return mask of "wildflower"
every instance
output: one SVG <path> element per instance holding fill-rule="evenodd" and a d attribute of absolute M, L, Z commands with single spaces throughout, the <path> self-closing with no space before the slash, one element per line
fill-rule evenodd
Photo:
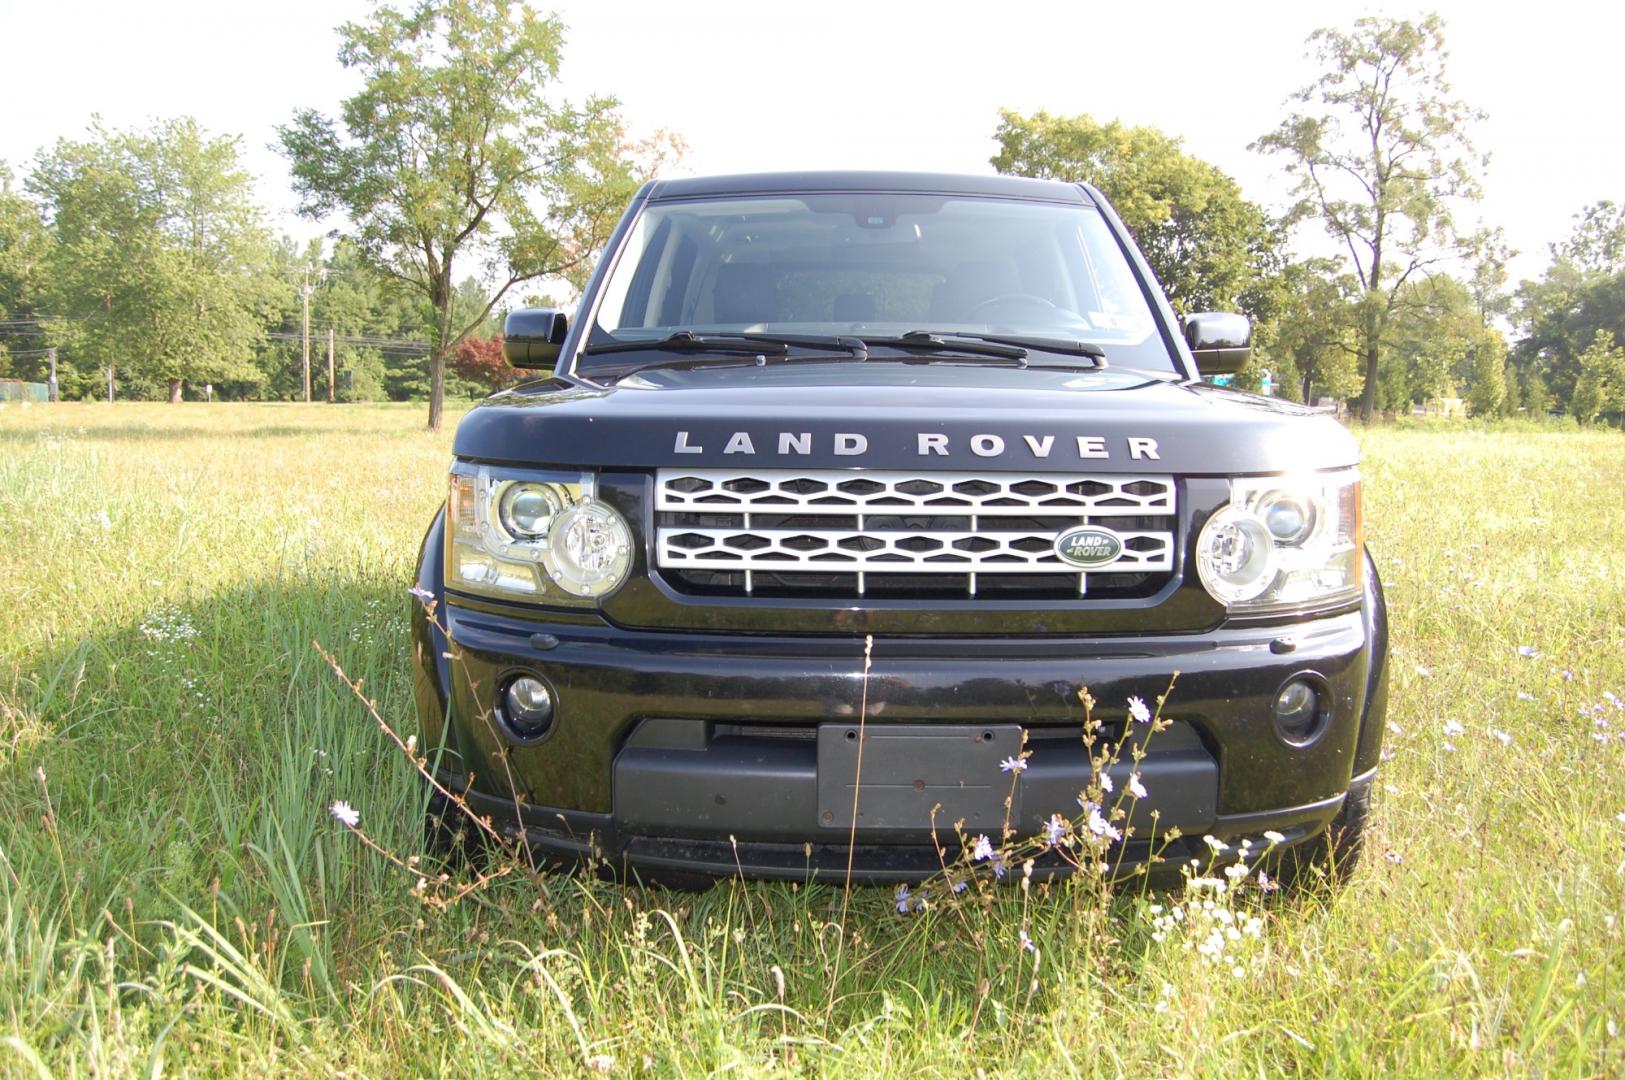
<path fill-rule="evenodd" d="M 1397 737 L 1403 735 L 1403 732 L 1400 726 L 1389 720 L 1386 725 L 1386 726 L 1389 733 Z"/>
<path fill-rule="evenodd" d="M 1490 735 L 1501 742 L 1504 745 L 1511 745 L 1513 739 L 1508 732 L 1494 728 L 1488 729 Z"/>
<path fill-rule="evenodd" d="M 1528 702 L 1535 700 L 1535 696 L 1530 692 L 1519 690 L 1516 695 L 1516 700 Z"/>
<path fill-rule="evenodd" d="M 409 594 L 422 602 L 427 603 L 434 599 L 433 593 L 419 585 L 416 584 L 407 590 Z"/>
<path fill-rule="evenodd" d="M 952 885 L 952 891 L 956 894 L 962 893 L 968 886 L 968 882 L 965 880 L 957 880 Z"/>
<path fill-rule="evenodd" d="M 1022 948 L 1027 951 L 1036 955 L 1038 949 L 1024 928 L 1019 931 L 1019 938 Z"/>
<path fill-rule="evenodd" d="M 112 524 L 109 514 L 104 508 L 98 512 L 95 519 L 100 526 L 105 530 L 111 530 Z"/>
<path fill-rule="evenodd" d="M 1109 793 L 1114 792 L 1114 783 L 1108 773 L 1103 772 L 1099 774 L 1099 784 L 1104 792 Z"/>
<path fill-rule="evenodd" d="M 1426 666 L 1418 665 L 1416 669 L 1418 675 L 1425 678 L 1431 676 L 1431 671 Z"/>
<path fill-rule="evenodd" d="M 894 897 L 896 911 L 900 914 L 908 914 L 913 908 L 915 901 L 911 895 L 907 883 L 898 884 Z"/>
<path fill-rule="evenodd" d="M 1256 879 L 1259 888 L 1266 892 L 1276 891 L 1279 887 L 1278 883 L 1272 879 L 1265 872 L 1261 871 L 1257 875 Z"/>
<path fill-rule="evenodd" d="M 1457 737 L 1465 733 L 1465 727 L 1457 721 L 1452 719 L 1446 721 L 1443 727 L 1443 734 L 1448 737 Z"/>
<path fill-rule="evenodd" d="M 1136 771 L 1130 774 L 1127 783 L 1127 792 L 1134 799 L 1143 799 L 1147 797 L 1148 793 L 1141 780 L 1140 774 Z"/>
<path fill-rule="evenodd" d="M 1007 867 L 1004 859 L 1002 855 L 995 855 L 991 864 L 996 879 L 1002 881 L 1006 875 Z"/>
<path fill-rule="evenodd" d="M 1142 699 L 1136 696 L 1132 696 L 1128 700 L 1130 714 L 1133 719 L 1140 723 L 1148 723 L 1151 719 L 1150 711 Z"/>
<path fill-rule="evenodd" d="M 994 855 L 993 849 L 989 838 L 985 835 L 978 835 L 973 844 L 971 853 L 974 860 L 979 861 L 992 859 Z"/>
<path fill-rule="evenodd" d="M 606 1075 L 613 1070 L 616 1060 L 609 1054 L 598 1054 L 586 1059 L 585 1063 L 589 1070 Z"/>
<path fill-rule="evenodd" d="M 1005 759 L 1000 763 L 1001 771 L 1009 773 L 1018 774 L 1026 769 L 1027 765 L 1026 761 L 1020 757 L 1013 756 Z"/>
<path fill-rule="evenodd" d="M 1045 843 L 1050 846 L 1057 846 L 1065 836 L 1068 830 L 1068 822 L 1059 814 L 1052 814 L 1042 829 L 1042 835 Z"/>
<path fill-rule="evenodd" d="M 1447 740 L 1442 745 L 1442 749 L 1447 752 L 1452 753 L 1456 752 L 1456 746 L 1451 742 Z"/>
<path fill-rule="evenodd" d="M 1403 862 L 1403 858 L 1401 854 L 1396 851 L 1388 851 L 1385 856 L 1388 862 L 1395 864 L 1399 864 Z"/>
<path fill-rule="evenodd" d="M 1616 814 L 1616 821 L 1622 825 L 1625 825 L 1625 811 Z"/>
<path fill-rule="evenodd" d="M 1216 853 L 1229 850 L 1229 845 L 1210 834 L 1203 836 L 1204 841 L 1213 852 Z"/>
<path fill-rule="evenodd" d="M 1273 845 L 1278 845 L 1284 842 L 1286 838 L 1283 834 L 1275 830 L 1267 830 L 1263 833 L 1263 837 Z"/>
<path fill-rule="evenodd" d="M 344 800 L 334 801 L 330 808 L 330 812 L 334 818 L 346 827 L 355 828 L 359 825 L 360 813 L 352 807 Z"/>
<path fill-rule="evenodd" d="M 1560 673 L 1561 678 L 1565 681 L 1572 681 L 1574 678 L 1574 673 L 1568 669 L 1563 669 Z"/>
<path fill-rule="evenodd" d="M 1099 805 L 1087 800 L 1080 800 L 1086 814 L 1086 820 L 1085 824 L 1090 833 L 1098 837 L 1104 837 L 1114 841 L 1121 839 L 1121 831 L 1112 826 Z"/>
<path fill-rule="evenodd" d="M 1537 658 L 1539 654 L 1535 647 L 1531 645 L 1519 645 L 1517 649 L 1517 654 L 1523 658 L 1530 659 Z"/>

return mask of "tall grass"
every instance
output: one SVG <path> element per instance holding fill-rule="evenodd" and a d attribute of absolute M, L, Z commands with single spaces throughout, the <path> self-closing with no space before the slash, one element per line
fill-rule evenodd
<path fill-rule="evenodd" d="M 1452 428 L 1365 433 L 1367 529 L 1395 611 L 1392 732 L 1366 861 L 1343 887 L 1243 905 L 1263 926 L 1222 967 L 1155 920 L 1181 897 L 1125 895 L 1103 908 L 1088 885 L 1006 889 L 971 904 L 899 917 L 888 890 L 857 890 L 841 924 L 842 894 L 830 888 L 728 883 L 699 895 L 617 887 L 578 877 L 511 874 L 442 913 L 418 902 L 409 881 L 327 815 L 336 798 L 356 806 L 369 835 L 402 854 L 422 853 L 421 793 L 406 764 L 309 645 L 322 641 L 393 720 L 410 721 L 403 589 L 442 486 L 450 439 L 421 433 L 415 407 L 71 406 L 0 409 L 0 552 L 0 1067 L 13 1074 L 293 1073 L 932 1074 L 1611 1074 L 1625 1069 L 1625 738 L 1625 712 L 1603 696 L 1625 694 L 1625 437 Z"/>

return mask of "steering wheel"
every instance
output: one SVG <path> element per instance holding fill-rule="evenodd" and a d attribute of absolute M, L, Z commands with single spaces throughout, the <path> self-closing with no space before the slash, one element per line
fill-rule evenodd
<path fill-rule="evenodd" d="M 1059 311 L 1058 305 L 1041 295 L 1022 293 L 1010 293 L 989 298 L 974 305 L 969 313 L 976 316 L 986 309 L 1016 305 L 1032 307 L 1039 307 L 1052 311 Z"/>

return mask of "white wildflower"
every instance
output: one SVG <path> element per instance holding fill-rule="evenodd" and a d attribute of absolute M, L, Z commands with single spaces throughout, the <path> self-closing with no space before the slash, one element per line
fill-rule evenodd
<path fill-rule="evenodd" d="M 359 812 L 342 799 L 334 802 L 330 807 L 330 812 L 334 818 L 346 827 L 353 828 L 358 826 L 360 818 Z"/>
<path fill-rule="evenodd" d="M 1151 720 L 1152 715 L 1149 709 L 1141 698 L 1134 696 L 1128 699 L 1129 710 L 1132 718 L 1139 723 L 1147 723 Z"/>

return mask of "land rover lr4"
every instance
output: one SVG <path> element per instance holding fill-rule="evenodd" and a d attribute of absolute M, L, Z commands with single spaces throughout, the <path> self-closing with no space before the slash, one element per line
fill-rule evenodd
<path fill-rule="evenodd" d="M 1171 725 L 1113 768 L 1118 792 L 1135 770 L 1139 828 L 1121 839 L 1113 860 L 1132 869 L 1176 826 L 1169 862 L 1209 853 L 1203 837 L 1324 851 L 1358 838 L 1380 752 L 1386 696 L 1386 615 L 1378 578 L 1363 546 L 1356 442 L 1335 420 L 1287 402 L 1204 384 L 1200 375 L 1234 371 L 1247 356 L 1249 325 L 1236 314 L 1174 314 L 1120 219 L 1091 186 L 1002 177 L 869 173 L 799 173 L 650 181 L 633 198 L 573 313 L 526 308 L 506 320 L 506 356 L 541 377 L 486 399 L 458 424 L 447 501 L 422 544 L 413 632 L 420 739 L 442 782 L 541 854 L 569 859 L 594 852 L 625 873 L 908 881 L 932 876 L 965 836 L 1038 835 L 1054 813 L 1074 819 L 1092 764 L 1079 737 L 1085 689 L 1121 731 L 1130 697 L 1162 705 Z M 1040 877 L 1068 868 L 1056 852 L 1036 861 Z"/>

